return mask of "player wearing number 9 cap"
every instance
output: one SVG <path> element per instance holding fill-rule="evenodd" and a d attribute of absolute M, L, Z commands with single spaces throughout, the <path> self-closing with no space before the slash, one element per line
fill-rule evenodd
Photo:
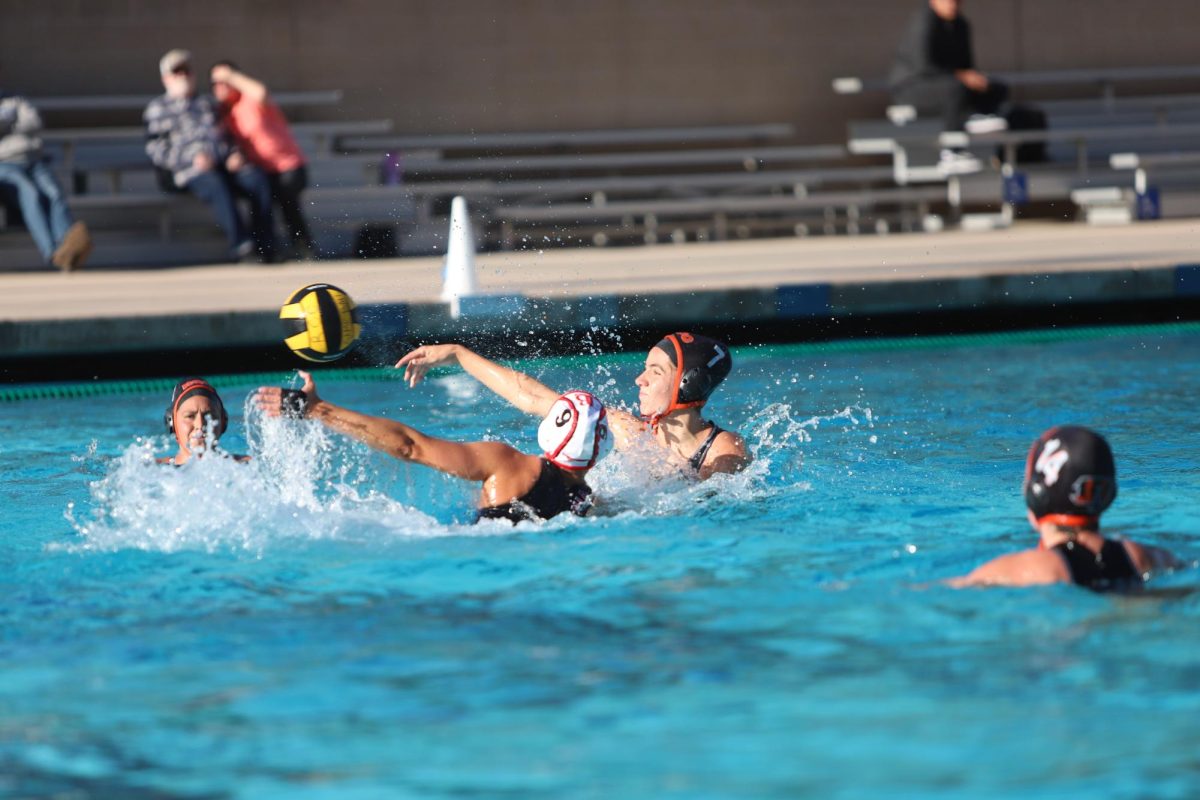
<path fill-rule="evenodd" d="M 608 415 L 617 448 L 628 448 L 650 438 L 665 458 L 701 480 L 715 474 L 741 471 L 751 460 L 742 437 L 702 418 L 701 412 L 713 392 L 732 370 L 732 356 L 726 344 L 696 333 L 680 332 L 667 335 L 649 351 L 641 374 L 634 380 L 639 390 L 640 416 L 612 408 Z M 544 416 L 559 395 L 530 376 L 491 361 L 456 343 L 420 346 L 400 359 L 396 366 L 403 367 L 410 386 L 416 384 L 431 367 L 455 363 L 493 391 L 524 412 Z"/>
<path fill-rule="evenodd" d="M 592 491 L 585 480 L 589 470 L 612 448 L 605 407 L 586 391 L 570 391 L 557 398 L 537 432 L 542 456 L 527 455 L 504 443 L 491 441 L 460 443 L 429 436 L 401 422 L 370 416 L 334 405 L 322 399 L 310 374 L 300 371 L 304 384 L 300 391 L 261 386 L 255 396 L 256 405 L 269 416 L 311 419 L 399 459 L 419 463 L 448 474 L 482 484 L 477 518 L 504 519 L 516 522 L 545 520 L 566 512 L 583 517 L 592 507 Z"/>
<path fill-rule="evenodd" d="M 1093 430 L 1078 426 L 1060 426 L 1048 430 L 1034 442 L 1027 459 L 1023 490 L 1030 522 L 1040 539 L 1038 548 L 998 557 L 963 577 L 949 581 L 954 586 L 985 585 L 1021 586 L 1054 583 L 1073 583 L 1095 591 L 1122 590 L 1141 586 L 1153 571 L 1171 568 L 1178 564 L 1169 552 L 1127 540 L 1105 539 L 1099 532 L 1100 516 L 1117 496 L 1115 461 L 1107 441 Z"/>

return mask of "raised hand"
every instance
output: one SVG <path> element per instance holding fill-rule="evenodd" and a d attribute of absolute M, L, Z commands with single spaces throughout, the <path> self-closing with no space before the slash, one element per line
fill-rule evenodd
<path fill-rule="evenodd" d="M 299 391 L 277 387 L 259 387 L 254 394 L 254 402 L 263 413 L 270 417 L 304 418 L 316 403 L 320 402 L 315 383 L 310 373 L 299 369 L 298 373 L 305 382 Z"/>
<path fill-rule="evenodd" d="M 418 347 L 404 356 L 395 364 L 395 368 L 404 368 L 404 379 L 411 388 L 418 384 L 430 368 L 458 362 L 458 344 L 435 344 Z"/>

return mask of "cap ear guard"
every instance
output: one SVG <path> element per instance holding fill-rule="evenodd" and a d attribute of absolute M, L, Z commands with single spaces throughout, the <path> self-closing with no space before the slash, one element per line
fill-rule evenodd
<path fill-rule="evenodd" d="M 706 400 L 716 388 L 717 381 L 712 373 L 700 367 L 693 367 L 683 372 L 679 382 L 678 397 L 681 402 L 686 401 L 700 402 Z"/>

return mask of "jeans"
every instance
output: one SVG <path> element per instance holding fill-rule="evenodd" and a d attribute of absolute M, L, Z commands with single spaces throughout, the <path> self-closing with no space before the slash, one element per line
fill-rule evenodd
<path fill-rule="evenodd" d="M 215 169 L 200 174 L 187 183 L 185 188 L 209 206 L 226 237 L 233 255 L 243 255 L 238 251 L 247 241 L 246 227 L 237 209 L 236 197 L 241 196 L 250 200 L 250 238 L 259 257 L 265 261 L 274 260 L 275 252 L 270 185 L 264 173 L 253 167 L 246 167 L 233 173 Z"/>
<path fill-rule="evenodd" d="M 66 199 L 46 161 L 38 160 L 30 163 L 12 163 L 0 162 L 0 183 L 10 185 L 15 189 L 25 224 L 44 260 L 48 263 L 73 221 Z"/>
<path fill-rule="evenodd" d="M 280 173 L 268 173 L 273 200 L 279 205 L 292 245 L 300 244 L 312 251 L 313 243 L 301 206 L 301 194 L 307 186 L 307 169 L 304 164 L 296 169 Z"/>

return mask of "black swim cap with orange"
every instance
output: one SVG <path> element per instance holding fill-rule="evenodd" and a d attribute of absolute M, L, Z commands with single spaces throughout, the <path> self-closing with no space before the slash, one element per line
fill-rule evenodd
<path fill-rule="evenodd" d="M 1101 513 L 1109 507 L 1117 493 L 1115 464 L 1111 449 L 1104 438 L 1090 429 L 1079 426 L 1059 426 L 1046 431 L 1034 443 L 1028 455 L 1024 486 L 1026 504 L 1035 518 L 1073 527 L 1095 524 Z"/>
<path fill-rule="evenodd" d="M 228 426 L 228 418 L 223 401 L 212 386 L 204 379 L 197 377 L 190 377 L 179 381 L 173 389 L 170 403 L 164 413 L 164 423 L 169 433 L 175 433 L 174 420 L 180 405 L 189 398 L 196 395 L 206 396 L 215 403 L 219 409 L 220 414 L 216 433 L 218 437 L 224 433 Z"/>
<path fill-rule="evenodd" d="M 667 336 L 654 346 L 663 350 L 675 366 L 674 390 L 671 401 L 664 414 L 679 409 L 701 406 L 732 370 L 732 358 L 726 345 L 712 338 L 687 332 L 678 332 Z"/>

